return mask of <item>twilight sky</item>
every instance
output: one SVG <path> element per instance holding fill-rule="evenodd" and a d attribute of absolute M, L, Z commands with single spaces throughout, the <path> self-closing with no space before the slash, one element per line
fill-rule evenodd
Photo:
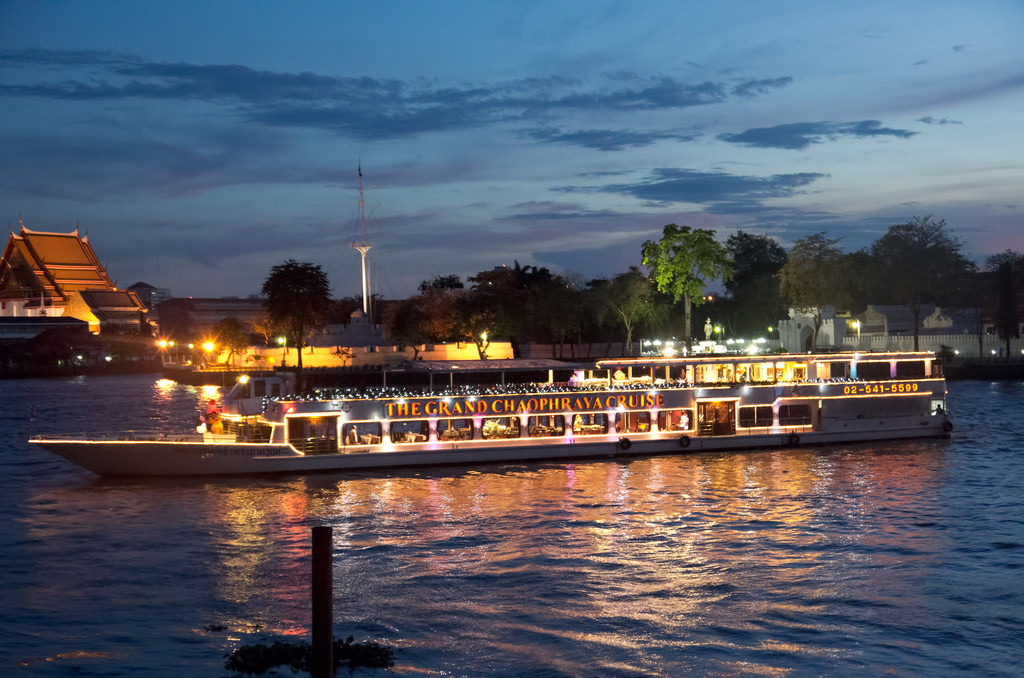
<path fill-rule="evenodd" d="M 1017 0 L 927 1 L 718 1 L 362 2 L 145 2 L 1 0 L 0 10 L 0 203 L 9 228 L 65 232 L 80 227 L 120 287 L 145 281 L 183 297 L 256 294 L 272 266 L 290 258 L 322 265 L 338 297 L 360 294 L 359 254 L 349 246 L 360 234 L 357 164 L 362 160 L 372 292 L 392 300 L 414 294 L 419 282 L 438 274 L 466 276 L 514 261 L 588 278 L 612 276 L 640 263 L 640 245 L 670 223 L 715 229 L 722 241 L 738 230 L 774 236 L 787 248 L 798 238 L 824 230 L 849 252 L 868 245 L 891 225 L 922 215 L 944 220 L 976 261 L 1009 248 L 1024 252 L 1024 3 Z"/>

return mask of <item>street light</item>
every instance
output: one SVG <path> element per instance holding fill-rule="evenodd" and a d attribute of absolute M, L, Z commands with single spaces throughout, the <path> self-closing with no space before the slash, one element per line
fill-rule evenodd
<path fill-rule="evenodd" d="M 857 332 L 858 341 L 857 344 L 859 350 L 861 343 L 861 324 L 859 320 L 856 320 L 852 323 Z"/>
<path fill-rule="evenodd" d="M 281 368 L 286 367 L 287 351 L 287 340 L 286 336 L 278 336 L 277 339 L 277 343 L 282 346 L 283 351 L 282 357 Z"/>

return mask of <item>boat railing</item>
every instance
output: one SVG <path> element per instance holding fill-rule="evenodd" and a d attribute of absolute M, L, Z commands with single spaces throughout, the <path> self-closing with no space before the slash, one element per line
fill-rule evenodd
<path fill-rule="evenodd" d="M 30 440 L 45 441 L 95 441 L 100 442 L 123 441 L 202 442 L 205 434 L 195 432 L 181 433 L 183 432 L 159 431 L 125 430 L 123 431 L 85 432 L 73 433 L 38 433 L 31 436 Z"/>
<path fill-rule="evenodd" d="M 770 386 L 808 384 L 853 383 L 885 381 L 909 381 L 925 379 L 941 379 L 941 376 L 909 375 L 870 379 L 845 377 L 756 380 L 689 381 L 678 379 L 668 381 L 659 379 L 653 383 L 648 379 L 629 379 L 616 381 L 610 384 L 605 380 L 589 380 L 577 383 L 517 383 L 482 386 L 457 385 L 453 387 L 387 387 L 383 386 L 318 388 L 307 394 L 284 394 L 280 396 L 265 396 L 259 410 L 264 411 L 268 403 L 286 401 L 360 400 L 399 398 L 458 397 L 474 396 L 479 397 L 491 396 L 589 392 L 622 390 L 629 391 L 657 389 L 760 386 Z"/>

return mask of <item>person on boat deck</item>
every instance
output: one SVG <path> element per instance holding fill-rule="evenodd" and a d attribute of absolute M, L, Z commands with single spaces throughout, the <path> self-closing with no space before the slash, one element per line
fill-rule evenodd
<path fill-rule="evenodd" d="M 214 410 L 207 413 L 206 418 L 207 431 L 216 434 L 221 434 L 224 430 L 223 422 L 218 411 Z"/>
<path fill-rule="evenodd" d="M 207 412 L 205 418 L 208 431 L 216 434 L 223 433 L 223 423 L 220 415 L 220 411 L 215 400 L 211 399 L 208 401 Z"/>

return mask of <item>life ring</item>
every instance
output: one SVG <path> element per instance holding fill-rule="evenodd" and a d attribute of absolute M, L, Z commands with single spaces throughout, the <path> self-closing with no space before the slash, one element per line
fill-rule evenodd
<path fill-rule="evenodd" d="M 789 446 L 798 446 L 800 442 L 799 434 L 793 433 L 789 437 Z"/>
<path fill-rule="evenodd" d="M 679 441 L 679 445 L 684 448 L 690 447 L 691 441 L 690 436 L 684 435 L 680 436 Z"/>
<path fill-rule="evenodd" d="M 630 449 L 631 445 L 630 439 L 624 437 L 619 439 L 618 444 L 621 449 L 626 450 Z"/>
<path fill-rule="evenodd" d="M 949 433 L 952 431 L 954 427 L 952 422 L 948 420 L 947 420 L 943 423 L 942 428 L 945 433 Z"/>

